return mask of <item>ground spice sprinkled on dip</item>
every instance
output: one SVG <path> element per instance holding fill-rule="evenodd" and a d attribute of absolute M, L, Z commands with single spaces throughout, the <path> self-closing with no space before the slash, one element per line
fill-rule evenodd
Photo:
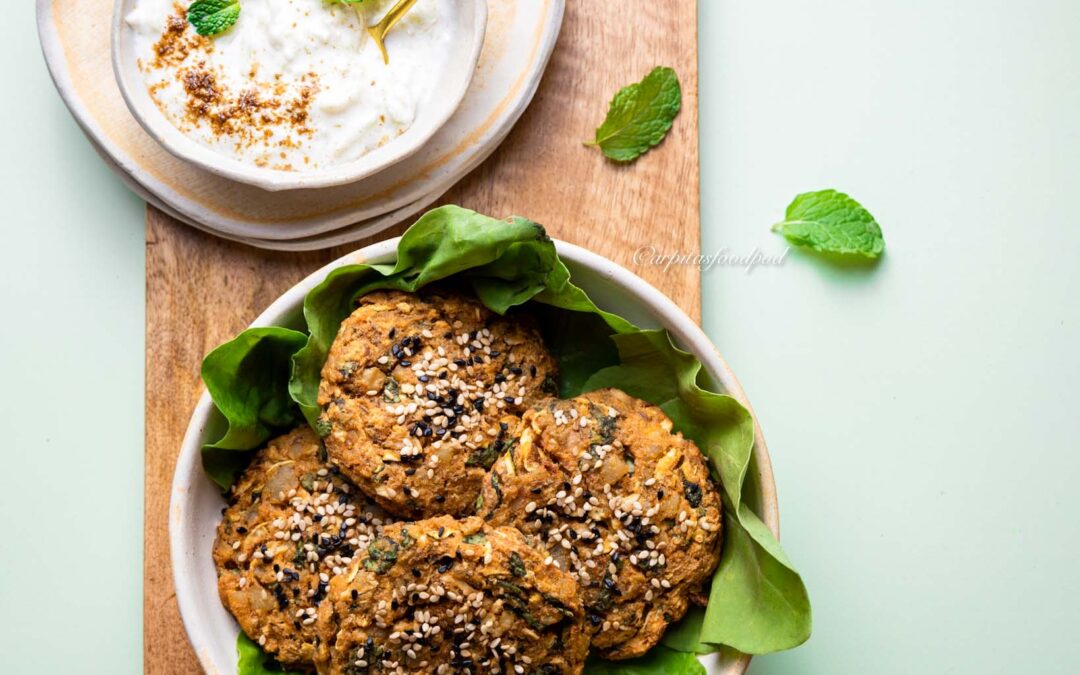
<path fill-rule="evenodd" d="M 245 0 L 239 21 L 228 31 L 213 38 L 199 36 L 186 19 L 187 5 L 168 0 L 140 0 L 126 19 L 135 34 L 139 68 L 153 100 L 169 121 L 187 136 L 216 151 L 252 165 L 290 171 L 304 171 L 349 163 L 407 132 L 433 88 L 439 56 L 450 48 L 453 0 L 420 0 L 394 29 L 391 64 L 384 64 L 378 49 L 363 27 L 381 17 L 393 3 L 389 0 L 368 0 L 361 5 L 329 3 L 319 0 Z"/>

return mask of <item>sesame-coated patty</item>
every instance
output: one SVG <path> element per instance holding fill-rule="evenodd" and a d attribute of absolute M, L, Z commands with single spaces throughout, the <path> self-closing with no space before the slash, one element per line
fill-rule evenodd
<path fill-rule="evenodd" d="M 228 494 L 229 505 L 224 511 L 213 550 L 220 597 L 246 634 L 283 663 L 297 667 L 310 666 L 314 656 L 316 610 L 325 597 L 330 578 L 350 565 L 355 550 L 367 548 L 376 527 L 384 523 L 380 508 L 365 505 L 364 495 L 341 479 L 327 464 L 320 439 L 307 426 L 275 439 L 258 452 Z"/>
<path fill-rule="evenodd" d="M 605 389 L 570 400 L 549 400 L 524 414 L 516 446 L 496 463 L 487 481 L 478 513 L 491 525 L 517 527 L 548 553 L 546 564 L 569 571 L 579 583 L 594 647 L 606 658 L 621 659 L 643 655 L 659 641 L 668 625 L 682 617 L 720 561 L 721 497 L 709 475 L 705 459 L 694 443 L 672 431 L 672 421 L 657 407 L 614 389 Z"/>
<path fill-rule="evenodd" d="M 519 531 L 512 528 L 489 528 L 477 517 L 456 520 L 447 516 L 386 526 L 346 573 L 331 580 L 327 601 L 320 607 L 318 625 L 320 639 L 317 662 L 320 675 L 350 675 L 357 673 L 447 674 L 452 673 L 517 673 L 531 675 L 567 675 L 581 673 L 588 648 L 583 611 L 574 580 L 569 574 L 543 564 L 543 555 L 528 545 Z"/>
<path fill-rule="evenodd" d="M 446 291 L 433 291 L 418 295 L 395 291 L 381 291 L 363 295 L 356 310 L 342 324 L 324 366 L 318 401 L 324 410 L 319 423 L 328 431 L 325 440 L 331 460 L 354 482 L 388 511 L 407 518 L 471 513 L 488 469 L 506 448 L 509 429 L 516 424 L 518 415 L 545 394 L 556 391 L 556 364 L 527 315 L 496 316 L 473 296 Z"/>

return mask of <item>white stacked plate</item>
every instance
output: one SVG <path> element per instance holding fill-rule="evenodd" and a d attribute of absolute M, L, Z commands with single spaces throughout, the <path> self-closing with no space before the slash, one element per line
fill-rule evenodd
<path fill-rule="evenodd" d="M 465 97 L 451 117 L 418 152 L 369 177 L 341 186 L 272 192 L 219 176 L 173 156 L 149 135 L 129 111 L 114 78 L 110 45 L 113 6 L 99 0 L 37 0 L 38 31 L 48 66 L 62 98 L 95 147 L 131 188 L 153 205 L 177 219 L 210 233 L 263 248 L 286 250 L 312 250 L 358 241 L 419 213 L 490 155 L 506 136 L 534 96 L 561 27 L 565 0 L 488 0 L 487 28 L 477 69 Z"/>

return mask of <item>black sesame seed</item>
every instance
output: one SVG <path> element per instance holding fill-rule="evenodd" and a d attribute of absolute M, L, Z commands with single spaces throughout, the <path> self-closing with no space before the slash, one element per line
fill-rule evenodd
<path fill-rule="evenodd" d="M 389 332 L 389 337 L 390 339 L 394 339 L 396 335 L 396 326 L 395 328 L 391 328 Z"/>
<path fill-rule="evenodd" d="M 535 365 L 531 366 L 530 367 L 530 376 L 535 377 L 537 373 L 537 369 Z"/>

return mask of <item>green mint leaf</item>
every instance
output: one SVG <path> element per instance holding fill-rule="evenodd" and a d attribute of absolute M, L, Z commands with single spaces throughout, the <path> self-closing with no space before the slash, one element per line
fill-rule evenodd
<path fill-rule="evenodd" d="M 239 0 L 197 0 L 188 7 L 187 19 L 195 28 L 199 35 L 209 36 L 222 33 L 236 23 L 241 10 Z"/>
<path fill-rule="evenodd" d="M 773 231 L 781 233 L 794 245 L 805 247 L 821 252 L 848 255 L 860 255 L 870 258 L 878 258 L 884 250 L 884 241 L 880 227 L 872 215 L 854 199 L 843 193 L 830 189 L 798 195 L 787 209 L 784 221 L 773 226 Z"/>
<path fill-rule="evenodd" d="M 673 122 L 681 107 L 681 86 L 674 70 L 666 67 L 657 67 L 640 82 L 628 86 L 619 91 L 612 100 L 606 119 L 596 131 L 594 140 L 585 144 L 598 146 L 606 157 L 617 162 L 631 162 L 661 142 L 670 130 Z"/>

